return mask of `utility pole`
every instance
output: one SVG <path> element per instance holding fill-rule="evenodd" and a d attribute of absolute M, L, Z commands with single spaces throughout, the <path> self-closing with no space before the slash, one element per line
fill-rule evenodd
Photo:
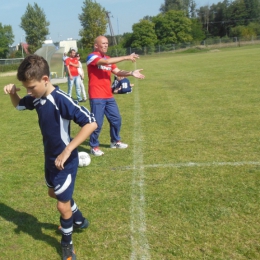
<path fill-rule="evenodd" d="M 22 58 L 24 58 L 23 46 L 22 41 L 22 36 L 21 38 L 21 44 L 22 54 Z"/>
<path fill-rule="evenodd" d="M 117 45 L 117 43 L 114 33 L 110 18 L 110 13 L 112 12 L 106 12 L 106 14 L 108 21 L 110 32 L 113 43 L 113 45 Z"/>

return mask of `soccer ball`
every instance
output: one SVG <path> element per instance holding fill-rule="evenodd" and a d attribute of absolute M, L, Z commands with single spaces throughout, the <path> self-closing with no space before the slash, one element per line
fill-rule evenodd
<path fill-rule="evenodd" d="M 91 163 L 91 159 L 88 153 L 86 152 L 78 152 L 79 160 L 79 165 L 77 166 L 82 167 L 87 166 Z"/>

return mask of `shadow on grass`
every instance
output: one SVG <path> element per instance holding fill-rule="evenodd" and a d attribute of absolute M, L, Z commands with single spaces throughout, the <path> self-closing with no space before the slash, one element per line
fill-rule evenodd
<path fill-rule="evenodd" d="M 110 144 L 100 144 L 99 147 L 108 148 L 110 148 Z"/>
<path fill-rule="evenodd" d="M 86 146 L 84 145 L 89 146 L 89 142 L 84 142 L 82 146 L 81 144 L 78 148 L 78 151 L 82 151 L 86 152 L 90 154 L 90 148 L 86 148 L 83 146 Z M 110 148 L 110 144 L 99 144 L 99 147 L 106 148 Z"/>
<path fill-rule="evenodd" d="M 60 246 L 60 242 L 55 238 L 45 234 L 42 232 L 42 228 L 45 229 L 57 230 L 57 225 L 52 224 L 48 223 L 42 223 L 38 221 L 35 217 L 25 212 L 21 212 L 17 211 L 6 205 L 2 203 L 0 203 L 0 216 L 6 220 L 8 222 L 10 222 L 18 226 L 14 229 L 14 232 L 18 234 L 22 232 L 26 233 L 32 237 L 36 240 L 40 240 L 45 242 L 47 243 L 51 246 L 56 248 L 58 254 L 62 253 L 61 252 Z M 4 236 L 4 234 L 1 235 Z"/>

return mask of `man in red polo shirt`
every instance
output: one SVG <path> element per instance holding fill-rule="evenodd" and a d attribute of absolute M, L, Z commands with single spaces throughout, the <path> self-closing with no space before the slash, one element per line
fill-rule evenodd
<path fill-rule="evenodd" d="M 65 60 L 67 68 L 68 76 L 68 94 L 71 98 L 72 94 L 73 83 L 75 86 L 77 98 L 77 99 L 79 102 L 83 102 L 83 100 L 81 96 L 80 80 L 80 76 L 78 72 L 78 68 L 79 66 L 78 59 L 74 56 L 76 55 L 76 51 L 73 49 L 71 49 L 70 52 L 70 57 L 69 57 Z"/>
<path fill-rule="evenodd" d="M 118 148 L 123 149 L 128 147 L 128 145 L 121 142 L 120 134 L 121 124 L 121 118 L 118 107 L 111 90 L 111 72 L 116 75 L 125 77 L 129 76 L 133 76 L 136 78 L 142 79 L 145 77 L 139 72 L 143 69 L 137 69 L 133 71 L 120 70 L 115 64 L 125 60 L 130 60 L 133 62 L 140 57 L 134 53 L 132 55 L 110 58 L 106 54 L 108 47 L 108 42 L 107 38 L 103 36 L 100 36 L 95 39 L 94 46 L 94 52 L 88 55 L 87 60 L 87 66 L 89 81 L 89 89 L 88 89 L 91 111 L 95 116 L 98 127 L 90 136 L 90 141 L 91 153 L 96 156 L 100 156 L 104 154 L 99 148 L 99 142 L 98 138 L 103 124 L 104 116 L 105 115 L 109 122 L 110 126 L 110 134 L 111 148 Z"/>

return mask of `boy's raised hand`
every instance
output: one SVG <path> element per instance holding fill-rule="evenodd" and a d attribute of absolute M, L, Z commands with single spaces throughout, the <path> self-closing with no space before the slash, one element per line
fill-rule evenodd
<path fill-rule="evenodd" d="M 14 85 L 16 84 L 9 84 L 5 86 L 4 89 L 5 94 L 14 94 L 18 91 L 20 91 L 20 88 L 18 88 Z"/>

